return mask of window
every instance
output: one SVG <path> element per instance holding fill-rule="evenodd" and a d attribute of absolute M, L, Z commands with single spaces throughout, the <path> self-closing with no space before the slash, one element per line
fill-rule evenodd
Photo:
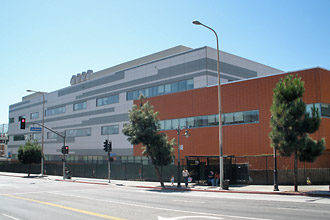
<path fill-rule="evenodd" d="M 46 116 L 50 116 L 64 113 L 66 112 L 66 110 L 65 106 L 60 107 L 51 109 L 47 109 L 46 112 L 45 110 Z"/>
<path fill-rule="evenodd" d="M 182 91 L 189 90 L 194 88 L 194 82 L 193 78 L 188 80 L 184 80 L 166 84 L 156 86 L 138 90 L 132 91 L 128 91 L 126 95 L 126 99 L 129 100 L 136 100 L 138 99 L 140 94 L 142 94 L 147 97 L 151 97 L 166 94 Z"/>
<path fill-rule="evenodd" d="M 243 112 L 237 112 L 233 113 L 234 117 L 234 123 L 244 123 Z"/>
<path fill-rule="evenodd" d="M 165 130 L 165 125 L 164 121 L 159 121 L 160 126 L 160 130 Z"/>
<path fill-rule="evenodd" d="M 87 108 L 87 102 L 85 101 L 86 102 L 77 103 L 73 105 L 73 110 L 75 111 L 85 109 Z"/>
<path fill-rule="evenodd" d="M 224 119 L 224 123 L 227 124 L 232 124 L 234 121 L 234 114 L 232 113 L 227 113 L 223 115 Z"/>
<path fill-rule="evenodd" d="M 32 133 L 32 139 L 37 140 L 41 140 L 42 137 L 40 136 L 42 136 L 41 133 Z"/>
<path fill-rule="evenodd" d="M 78 137 L 87 136 L 91 136 L 91 128 L 85 128 L 81 129 L 78 129 L 66 130 L 66 137 Z"/>
<path fill-rule="evenodd" d="M 249 123 L 258 122 L 259 120 L 259 111 L 257 110 L 253 110 L 255 111 L 248 111 L 244 112 L 244 123 Z"/>
<path fill-rule="evenodd" d="M 187 128 L 190 128 L 195 127 L 195 122 L 194 117 L 190 117 L 188 118 L 187 119 Z"/>
<path fill-rule="evenodd" d="M 25 140 L 25 136 L 23 135 L 14 135 L 13 140 L 16 141 L 20 141 Z"/>
<path fill-rule="evenodd" d="M 101 134 L 103 135 L 118 134 L 119 134 L 119 125 L 112 125 L 108 126 L 102 126 L 101 129 Z"/>
<path fill-rule="evenodd" d="M 172 128 L 172 120 L 165 120 L 165 130 L 171 130 Z"/>
<path fill-rule="evenodd" d="M 35 112 L 30 114 L 30 119 L 34 119 L 39 118 L 39 112 Z"/>
<path fill-rule="evenodd" d="M 47 139 L 57 139 L 57 134 L 56 134 L 52 132 L 47 132 Z"/>
<path fill-rule="evenodd" d="M 102 98 L 97 99 L 96 104 L 96 106 L 100 106 L 116 103 L 120 102 L 119 101 L 119 95 L 112 95 L 114 96 L 110 96 Z M 138 91 L 136 91 L 136 95 L 138 95 Z M 135 91 L 134 93 L 133 91 L 133 99 L 134 97 Z"/>
<path fill-rule="evenodd" d="M 321 103 L 320 106 L 321 104 L 321 112 L 320 114 L 321 116 L 330 117 L 330 105 L 328 104 Z"/>
<path fill-rule="evenodd" d="M 10 118 L 9 119 L 9 123 L 14 123 L 14 117 Z"/>
<path fill-rule="evenodd" d="M 188 128 L 201 127 L 218 126 L 219 124 L 219 119 L 218 114 L 214 115 L 208 115 L 183 118 L 167 120 L 160 121 L 161 126 L 161 130 L 167 130 L 176 129 L 179 124 L 180 128 L 184 127 Z M 254 110 L 250 111 L 246 111 L 230 113 L 226 113 L 222 115 L 222 124 L 225 125 L 241 124 L 258 123 L 259 121 L 259 111 L 257 110 Z"/>

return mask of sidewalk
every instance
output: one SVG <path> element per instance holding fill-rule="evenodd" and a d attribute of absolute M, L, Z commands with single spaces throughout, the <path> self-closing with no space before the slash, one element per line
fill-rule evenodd
<path fill-rule="evenodd" d="M 184 191 L 200 191 L 205 192 L 228 193 L 239 193 L 262 194 L 269 194 L 290 195 L 313 196 L 326 197 L 330 197 L 329 185 L 299 185 L 298 188 L 299 192 L 294 192 L 294 186 L 290 185 L 279 185 L 279 191 L 273 191 L 274 185 L 229 185 L 229 190 L 223 190 L 219 187 L 213 186 L 208 186 L 198 185 L 195 183 L 190 183 L 188 188 L 184 187 L 184 183 L 182 183 L 180 188 L 177 187 L 177 183 L 173 186 L 168 182 L 164 182 L 165 188 L 161 187 L 159 182 L 136 181 L 122 180 L 111 180 L 110 184 L 108 179 L 98 179 L 90 178 L 74 177 L 70 180 L 63 180 L 63 176 L 55 176 L 49 175 L 42 177 L 32 174 L 31 173 L 31 177 L 36 177 L 43 178 L 47 180 L 56 181 L 62 181 L 80 183 L 88 184 L 111 185 L 126 187 L 151 188 L 161 190 Z M 0 172 L 0 176 L 25 177 L 28 175 L 24 173 L 18 173 Z"/>

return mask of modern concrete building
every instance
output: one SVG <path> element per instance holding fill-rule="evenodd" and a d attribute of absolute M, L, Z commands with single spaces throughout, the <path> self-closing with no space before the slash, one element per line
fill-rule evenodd
<path fill-rule="evenodd" d="M 173 98 L 185 91 L 197 91 L 217 84 L 216 50 L 208 47 L 193 49 L 183 46 L 178 46 L 134 60 L 97 72 L 88 71 L 72 76 L 69 86 L 45 94 L 45 126 L 61 134 L 66 136 L 66 143 L 70 148 L 70 155 L 105 155 L 103 148 L 104 139 L 112 140 L 113 152 L 119 155 L 134 155 L 133 148 L 121 131 L 124 123 L 128 123 L 128 111 L 132 106 L 133 102 L 138 98 L 139 94 L 143 94 L 147 97 L 158 97 L 170 94 Z M 31 127 L 39 127 L 35 123 L 42 124 L 42 115 L 43 97 L 39 92 L 23 97 L 21 102 L 9 106 L 9 136 L 8 151 L 15 155 L 19 146 L 25 143 L 26 139 L 31 138 L 41 140 L 41 131 L 31 131 Z M 250 78 L 281 73 L 282 71 L 253 61 L 224 52 L 220 52 L 221 83 L 225 83 Z M 49 155 L 60 155 L 63 142 L 62 138 L 49 130 L 45 129 L 44 154 Z M 213 93 L 211 96 L 195 97 L 216 104 L 217 100 Z M 26 118 L 27 124 L 25 131 L 20 129 L 19 121 L 21 117 Z M 39 88 L 25 88 L 37 90 Z M 173 109 L 169 111 L 177 111 Z"/>

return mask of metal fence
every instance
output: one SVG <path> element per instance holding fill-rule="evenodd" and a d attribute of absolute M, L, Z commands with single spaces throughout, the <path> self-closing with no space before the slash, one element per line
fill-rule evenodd
<path fill-rule="evenodd" d="M 225 159 L 225 175 L 226 179 L 230 179 L 232 183 L 261 184 L 273 184 L 274 163 L 274 159 L 272 155 L 266 155 L 262 156 L 252 156 L 236 157 L 232 156 Z M 117 158 L 111 162 L 111 179 L 159 181 L 154 168 L 149 159 L 145 157 L 122 156 Z M 84 156 L 70 155 L 66 161 L 66 165 L 70 171 L 73 177 L 102 178 L 107 179 L 108 175 L 107 156 Z M 330 184 L 330 153 L 324 153 L 314 163 L 298 162 L 299 184 L 306 184 L 307 176 L 313 184 Z M 199 158 L 198 165 L 195 158 L 190 161 L 186 158 L 181 160 L 181 164 L 188 167 L 192 172 L 196 170 L 193 180 L 198 181 L 207 179 L 207 172 L 213 168 L 214 172 L 218 165 L 217 157 L 213 156 L 212 159 L 207 158 L 205 162 Z M 283 185 L 286 184 L 293 184 L 293 157 L 283 157 L 277 156 L 278 172 L 278 183 Z M 63 172 L 62 158 L 59 156 L 46 156 L 44 166 L 44 174 L 62 176 Z M 9 172 L 27 173 L 30 166 L 23 165 L 17 160 L 0 162 L 0 171 Z M 172 175 L 177 181 L 177 160 L 174 164 L 159 168 L 164 181 L 169 181 Z M 35 174 L 40 174 L 40 164 L 32 166 L 31 172 Z"/>

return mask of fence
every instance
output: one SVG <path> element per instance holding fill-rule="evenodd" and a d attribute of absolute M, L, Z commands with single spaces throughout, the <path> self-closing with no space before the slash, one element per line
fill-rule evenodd
<path fill-rule="evenodd" d="M 232 183 L 269 184 L 273 184 L 274 163 L 274 159 L 271 154 L 266 156 L 252 156 L 236 157 L 232 156 L 225 159 L 225 177 L 231 180 Z M 125 157 L 119 157 L 115 160 L 111 162 L 111 179 L 137 180 L 158 181 L 154 168 L 150 161 L 145 157 L 138 157 L 129 156 Z M 66 165 L 74 177 L 103 178 L 108 178 L 107 157 L 99 156 L 85 156 L 69 155 Z M 313 184 L 330 184 L 330 153 L 323 153 L 314 163 L 299 162 L 298 165 L 299 184 L 305 184 L 308 176 Z M 205 180 L 207 176 L 207 172 L 211 169 L 215 170 L 218 166 L 217 158 L 213 156 L 212 160 L 208 159 L 205 163 L 200 158 L 198 164 L 193 160 L 193 164 L 187 159 L 181 160 L 181 164 L 188 167 L 197 171 L 193 180 Z M 293 184 L 293 158 L 283 157 L 277 156 L 278 184 Z M 63 168 L 61 157 L 46 156 L 44 166 L 45 174 L 62 176 Z M 23 165 L 17 160 L 0 162 L 0 171 L 27 173 L 30 166 Z M 174 164 L 159 168 L 164 181 L 169 181 L 172 174 L 177 180 L 177 167 L 175 162 Z M 36 174 L 40 173 L 40 164 L 32 166 L 31 172 Z"/>

